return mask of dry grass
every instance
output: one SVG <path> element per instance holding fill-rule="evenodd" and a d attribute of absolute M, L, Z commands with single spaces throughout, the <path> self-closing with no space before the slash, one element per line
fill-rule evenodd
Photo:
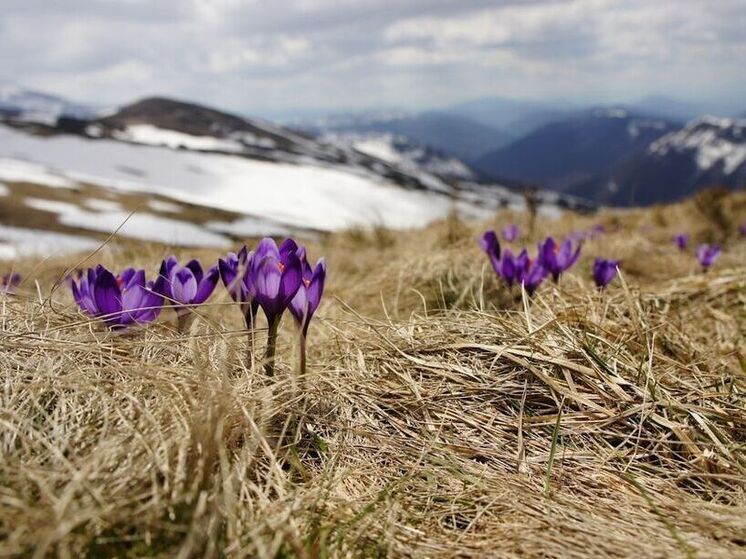
<path fill-rule="evenodd" d="M 744 196 L 717 199 L 722 208 L 710 218 L 694 204 L 537 223 L 537 231 L 561 234 L 600 221 L 619 230 L 587 243 L 582 261 L 559 285 L 545 285 L 529 302 L 497 285 L 474 241 L 481 228 L 524 216 L 497 216 L 493 224 L 463 224 L 454 219 L 408 234 L 350 232 L 332 236 L 310 250 L 329 257 L 330 281 L 326 303 L 311 330 L 308 378 L 295 378 L 291 327 L 282 334 L 278 375 L 270 380 L 244 363 L 245 340 L 238 311 L 220 290 L 196 320 L 188 336 L 176 335 L 169 310 L 155 327 L 125 335 L 109 335 L 77 313 L 65 289 L 49 290 L 74 259 L 19 264 L 22 271 L 39 278 L 39 289 L 27 280 L 19 297 L 0 302 L 0 453 L 0 551 L 5 555 L 79 557 L 323 557 L 422 556 L 649 557 L 746 557 L 746 244 L 711 220 L 746 219 Z M 670 235 L 685 228 L 703 240 L 716 236 L 727 244 L 725 254 L 709 274 L 699 274 L 693 258 L 671 250 Z M 624 277 L 601 295 L 591 288 L 588 269 L 595 254 L 623 258 Z M 161 254 L 152 247 L 126 244 L 97 256 L 110 265 L 134 262 L 154 270 Z"/>

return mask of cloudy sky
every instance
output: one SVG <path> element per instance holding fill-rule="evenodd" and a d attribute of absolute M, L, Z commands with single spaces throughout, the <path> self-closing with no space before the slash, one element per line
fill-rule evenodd
<path fill-rule="evenodd" d="M 740 0 L 169 0 L 0 0 L 0 79 L 61 94 L 77 100 L 107 104 L 159 93 L 254 113 L 273 108 L 300 107 L 338 108 L 401 107 L 433 107 L 486 96 L 602 102 L 630 100 L 650 94 L 666 94 L 689 100 L 734 104 L 746 98 L 746 1 Z"/>

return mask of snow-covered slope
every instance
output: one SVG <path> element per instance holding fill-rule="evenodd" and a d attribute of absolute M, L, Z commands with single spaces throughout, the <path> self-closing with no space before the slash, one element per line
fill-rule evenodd
<path fill-rule="evenodd" d="M 424 146 L 418 145 L 401 136 L 397 136 L 389 133 L 369 133 L 365 134 L 351 133 L 327 133 L 322 138 L 326 141 L 343 146 L 351 146 L 358 151 L 396 165 L 409 172 L 423 171 L 447 178 L 470 179 L 476 178 L 475 173 L 464 163 L 458 159 Z"/>
<path fill-rule="evenodd" d="M 54 182 L 71 181 L 87 182 L 116 188 L 160 193 L 192 203 L 269 217 L 292 226 L 331 230 L 357 225 L 381 224 L 393 227 L 415 227 L 446 214 L 450 205 L 448 197 L 427 191 L 403 189 L 373 174 L 361 170 L 264 161 L 213 153 L 203 153 L 150 146 L 133 145 L 109 139 L 94 140 L 66 135 L 46 137 L 34 136 L 0 125 L 0 180 L 20 181 L 19 168 L 25 166 L 32 174 L 28 181 L 37 181 L 45 175 L 54 178 Z"/>
<path fill-rule="evenodd" d="M 699 170 L 705 172 L 712 170 L 716 166 L 721 166 L 723 175 L 731 175 L 746 163 L 746 119 L 732 119 L 707 116 L 693 121 L 680 130 L 666 135 L 651 144 L 647 152 L 655 157 L 666 157 L 672 152 L 686 153 L 694 159 Z"/>
<path fill-rule="evenodd" d="M 618 186 L 610 201 L 623 204 L 648 204 L 672 201 L 691 194 L 699 188 L 714 185 L 738 188 L 746 186 L 746 119 L 730 119 L 707 116 L 694 120 L 681 129 L 667 134 L 652 142 L 644 152 L 626 161 L 615 170 L 612 183 Z"/>

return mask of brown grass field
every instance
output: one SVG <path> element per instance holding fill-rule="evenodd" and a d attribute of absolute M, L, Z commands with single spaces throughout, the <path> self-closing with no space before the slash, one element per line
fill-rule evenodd
<path fill-rule="evenodd" d="M 62 279 L 67 270 L 100 262 L 118 268 L 134 264 L 155 272 L 168 247 L 114 241 L 95 255 L 17 262 L 26 279 L 18 296 L 0 299 L 0 556 L 117 557 L 746 557 L 746 239 L 739 238 L 735 225 L 746 218 L 746 196 L 708 193 L 678 205 L 538 221 L 526 244 L 604 222 L 609 232 L 585 243 L 581 262 L 556 285 L 547 281 L 532 300 L 499 285 L 474 239 L 485 229 L 514 221 L 527 230 L 527 215 L 499 214 L 487 223 L 466 223 L 454 217 L 417 232 L 348 231 L 310 242 L 310 256 L 327 256 L 330 277 L 324 302 L 310 329 L 308 375 L 297 376 L 293 322 L 286 316 L 281 334 L 277 375 L 268 379 L 258 361 L 246 363 L 246 337 L 240 315 L 221 284 L 184 336 L 175 332 L 173 311 L 166 309 L 152 327 L 113 335 L 78 312 Z M 695 241 L 722 241 L 725 253 L 708 273 L 700 272 L 693 254 L 677 252 L 670 237 L 680 229 L 691 232 Z M 600 294 L 589 279 L 593 256 L 622 258 L 622 275 Z M 212 263 L 218 252 L 176 250 L 181 258 L 196 256 Z"/>

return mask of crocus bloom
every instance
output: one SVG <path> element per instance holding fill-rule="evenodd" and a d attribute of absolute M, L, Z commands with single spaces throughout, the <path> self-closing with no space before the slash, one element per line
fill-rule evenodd
<path fill-rule="evenodd" d="M 717 245 L 712 245 L 702 244 L 697 247 L 696 251 L 696 255 L 701 266 L 706 270 L 719 258 L 721 251 L 720 247 Z"/>
<path fill-rule="evenodd" d="M 674 241 L 677 247 L 682 251 L 686 249 L 689 241 L 689 235 L 685 233 L 679 233 L 674 236 Z"/>
<path fill-rule="evenodd" d="M 516 279 L 520 274 L 516 272 L 518 265 L 515 257 L 510 249 L 505 249 L 499 262 L 499 264 L 495 271 L 511 288 Z"/>
<path fill-rule="evenodd" d="M 251 274 L 257 302 L 264 312 L 270 326 L 278 322 L 282 314 L 296 294 L 302 282 L 301 262 L 297 254 L 298 246 L 292 239 L 287 239 L 279 249 L 272 238 L 264 238 L 257 247 L 251 267 Z"/>
<path fill-rule="evenodd" d="M 160 284 L 160 292 L 164 297 L 166 301 L 173 304 L 178 315 L 182 315 L 188 312 L 187 305 L 200 305 L 210 296 L 216 286 L 219 274 L 217 265 L 212 267 L 205 274 L 201 265 L 197 260 L 191 260 L 184 266 L 180 266 L 175 256 L 170 256 L 162 262 L 159 273 L 162 280 Z"/>
<path fill-rule="evenodd" d="M 511 224 L 506 226 L 502 229 L 502 236 L 506 242 L 512 242 L 518 238 L 519 232 L 518 228 L 515 224 Z"/>
<path fill-rule="evenodd" d="M 494 230 L 491 230 L 484 233 L 481 239 L 479 239 L 479 246 L 485 251 L 496 274 L 502 275 L 500 271 L 501 251 L 500 243 Z"/>
<path fill-rule="evenodd" d="M 15 293 L 17 288 L 21 281 L 21 277 L 20 274 L 13 272 L 14 273 L 7 274 L 0 277 L 0 294 L 9 294 L 11 295 Z"/>
<path fill-rule="evenodd" d="M 159 314 L 163 300 L 152 281 L 146 282 L 144 270 L 126 269 L 117 276 L 99 264 L 95 269 L 89 269 L 85 275 L 78 273 L 78 282 L 71 278 L 71 285 L 74 299 L 80 308 L 92 317 L 101 318 L 112 329 L 120 329 L 136 324 L 143 324 L 153 321 Z"/>
<path fill-rule="evenodd" d="M 306 367 L 306 343 L 309 325 L 312 318 L 319 305 L 324 290 L 326 274 L 326 267 L 324 258 L 319 259 L 313 270 L 307 260 L 305 249 L 301 247 L 295 250 L 301 261 L 302 273 L 302 281 L 296 294 L 290 302 L 288 309 L 294 317 L 300 333 L 299 342 L 299 351 L 300 355 L 299 366 L 301 375 L 305 375 Z"/>
<path fill-rule="evenodd" d="M 218 266 L 220 276 L 233 300 L 240 303 L 242 313 L 248 329 L 252 329 L 258 309 L 258 303 L 255 298 L 255 291 L 253 279 L 251 275 L 251 269 L 254 258 L 254 253 L 249 251 L 245 246 L 237 253 L 229 253 L 225 259 L 219 259 Z"/>
<path fill-rule="evenodd" d="M 302 336 L 306 337 L 310 321 L 318 307 L 324 290 L 326 271 L 325 259 L 320 258 L 313 270 L 307 260 L 304 249 L 302 249 L 302 255 L 301 261 L 302 267 L 302 282 L 294 298 L 291 300 L 288 308 L 295 319 L 301 331 Z"/>
<path fill-rule="evenodd" d="M 746 222 L 739 224 L 738 230 L 741 235 L 741 236 L 746 237 Z"/>
<path fill-rule="evenodd" d="M 525 272 L 521 280 L 524 287 L 529 294 L 532 295 L 547 276 L 549 272 L 547 270 L 537 258 L 532 263 L 530 260 Z"/>
<path fill-rule="evenodd" d="M 575 264 L 579 256 L 581 248 L 579 243 L 573 251 L 572 241 L 566 238 L 559 247 L 551 236 L 546 239 L 544 243 L 539 245 L 538 252 L 538 257 L 542 266 L 552 275 L 555 282 L 558 282 L 560 275 L 565 271 Z"/>
<path fill-rule="evenodd" d="M 509 249 L 506 249 L 501 263 L 500 274 L 510 287 L 515 283 L 522 285 L 531 296 L 541 283 L 547 277 L 548 272 L 539 259 L 531 259 L 526 249 L 522 250 L 517 257 L 513 256 Z"/>
<path fill-rule="evenodd" d="M 608 260 L 600 258 L 596 258 L 593 267 L 593 278 L 595 283 L 598 288 L 602 289 L 611 282 L 617 273 L 617 268 L 620 261 L 616 260 Z"/>

